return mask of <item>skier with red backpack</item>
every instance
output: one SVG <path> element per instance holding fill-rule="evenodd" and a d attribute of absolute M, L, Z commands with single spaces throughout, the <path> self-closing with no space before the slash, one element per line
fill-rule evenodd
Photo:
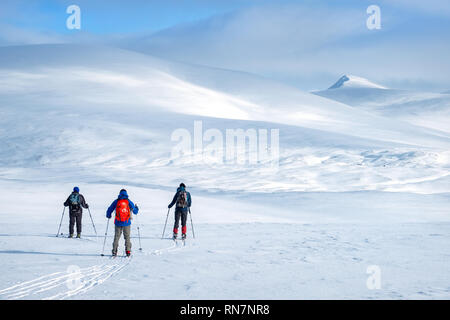
<path fill-rule="evenodd" d="M 175 215 L 175 221 L 173 231 L 173 239 L 177 239 L 178 233 L 179 224 L 179 220 L 181 219 L 182 229 L 182 240 L 186 239 L 186 235 L 187 229 L 186 225 L 188 210 L 190 209 L 192 201 L 191 202 L 191 197 L 190 193 L 186 191 L 186 187 L 184 183 L 181 183 L 176 192 L 171 203 L 168 206 L 169 209 L 176 204 Z"/>
<path fill-rule="evenodd" d="M 138 206 L 128 199 L 128 195 L 126 190 L 122 189 L 119 194 L 118 199 L 114 200 L 113 202 L 107 210 L 106 217 L 110 219 L 113 211 L 115 211 L 115 233 L 112 252 L 112 256 L 115 257 L 117 253 L 118 246 L 121 235 L 123 233 L 125 241 L 125 247 L 126 255 L 129 256 L 131 255 L 131 246 L 132 246 L 130 238 L 131 230 L 131 223 L 132 217 L 131 212 L 137 215 L 139 210 Z"/>
<path fill-rule="evenodd" d="M 73 238 L 74 230 L 74 226 L 76 222 L 77 234 L 77 238 L 81 238 L 82 224 L 82 208 L 88 209 L 89 207 L 84 198 L 82 194 L 79 193 L 79 187 L 74 187 L 71 194 L 64 203 L 64 207 L 69 207 L 69 238 Z"/>

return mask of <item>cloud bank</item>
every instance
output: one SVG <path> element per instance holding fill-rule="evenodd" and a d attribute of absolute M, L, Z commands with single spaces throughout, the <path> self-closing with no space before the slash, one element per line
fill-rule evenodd
<path fill-rule="evenodd" d="M 126 46 L 135 50 L 171 59 L 255 73 L 285 81 L 307 90 L 326 88 L 341 75 L 347 73 L 357 74 L 389 86 L 410 89 L 430 89 L 441 90 L 450 87 L 450 62 L 447 58 L 450 54 L 450 36 L 442 31 L 438 22 L 431 25 L 421 25 L 420 19 L 416 25 L 410 25 L 410 17 L 406 16 L 396 17 L 396 10 L 382 7 L 382 30 L 368 30 L 366 26 L 367 15 L 365 5 L 358 8 L 342 8 L 313 5 L 300 5 L 290 4 L 247 8 L 194 23 L 179 25 L 146 37 L 140 37 Z"/>

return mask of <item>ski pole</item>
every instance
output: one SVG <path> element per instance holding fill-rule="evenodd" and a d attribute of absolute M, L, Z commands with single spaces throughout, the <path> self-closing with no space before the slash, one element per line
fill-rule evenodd
<path fill-rule="evenodd" d="M 101 256 L 104 256 L 104 251 L 106 239 L 109 225 L 109 220 L 111 219 L 108 219 L 107 227 L 106 229 L 104 241 L 103 246 L 102 252 Z"/>
<path fill-rule="evenodd" d="M 140 232 L 140 228 L 138 218 L 136 217 L 137 228 L 138 232 L 139 244 L 140 247 L 139 250 L 142 251 L 141 241 Z"/>
<path fill-rule="evenodd" d="M 191 211 L 189 207 L 189 212 L 191 223 L 192 229 L 193 237 L 195 240 L 194 226 L 193 225 Z"/>
<path fill-rule="evenodd" d="M 170 210 L 170 209 L 169 207 L 167 214 L 165 223 L 163 233 L 161 239 L 165 238 L 164 237 L 166 227 L 167 223 Z"/>
<path fill-rule="evenodd" d="M 94 231 L 95 231 L 96 237 L 96 239 L 98 235 L 97 234 L 97 233 L 94 222 L 93 221 L 93 220 L 89 207 L 88 210 L 92 224 L 93 224 Z"/>
<path fill-rule="evenodd" d="M 65 206 L 64 208 L 60 222 L 57 234 L 56 235 L 57 238 L 59 235 L 60 230 L 64 215 L 65 210 Z"/>

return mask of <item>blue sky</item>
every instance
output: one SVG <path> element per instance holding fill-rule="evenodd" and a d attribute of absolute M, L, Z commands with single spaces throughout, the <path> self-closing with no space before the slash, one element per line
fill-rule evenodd
<path fill-rule="evenodd" d="M 27 1 L 21 0 L 7 0 L 0 3 L 3 12 L 2 17 L 2 22 L 25 28 L 30 28 L 59 33 L 65 33 L 69 31 L 65 28 L 66 8 L 72 4 L 78 5 L 81 9 L 83 17 L 83 29 L 89 32 L 102 34 L 107 33 L 128 33 L 160 30 L 182 22 L 194 21 L 240 8 L 257 4 L 271 3 L 265 0 L 254 1 L 250 0 L 166 0 L 162 1 L 148 0 L 115 1 L 111 0 L 70 0 L 66 1 L 50 0 Z"/>
<path fill-rule="evenodd" d="M 439 7 L 450 6 L 443 1 L 426 1 L 427 5 L 417 5 L 422 1 L 403 1 L 393 0 L 387 1 L 341 0 L 302 0 L 164 0 L 160 1 L 155 0 L 17 0 L 1 0 L 0 5 L 0 23 L 26 29 L 32 29 L 38 31 L 56 33 L 66 33 L 71 32 L 65 28 L 65 22 L 68 15 L 65 11 L 69 5 L 75 4 L 81 7 L 83 31 L 100 34 L 129 33 L 138 33 L 156 31 L 182 23 L 195 21 L 249 7 L 258 7 L 270 5 L 282 6 L 288 4 L 317 5 L 329 9 L 337 8 L 342 10 L 343 8 L 364 10 L 370 4 L 377 4 L 387 9 L 400 20 L 409 20 L 412 27 L 427 28 L 432 24 L 446 23 L 449 27 L 449 9 L 443 10 Z"/>
<path fill-rule="evenodd" d="M 344 73 L 359 75 L 392 87 L 408 89 L 428 89 L 437 91 L 450 89 L 450 6 L 447 0 L 379 0 L 375 1 L 357 0 L 172 0 L 157 1 L 131 0 L 126 1 L 102 0 L 12 0 L 1 0 L 0 5 L 0 46 L 10 45 L 71 42 L 101 42 L 171 59 L 255 73 L 290 83 L 306 90 L 324 88 Z M 365 25 L 367 17 L 366 8 L 371 4 L 380 5 L 382 16 L 382 29 L 370 32 Z M 66 29 L 66 7 L 76 3 L 81 9 L 81 31 Z"/>

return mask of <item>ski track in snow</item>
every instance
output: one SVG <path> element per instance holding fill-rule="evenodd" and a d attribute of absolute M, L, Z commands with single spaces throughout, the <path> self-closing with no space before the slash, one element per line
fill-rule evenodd
<path fill-rule="evenodd" d="M 130 258 L 123 257 L 119 257 L 111 260 L 116 262 L 96 265 L 80 269 L 79 272 L 72 273 L 66 272 L 57 272 L 42 276 L 35 279 L 19 283 L 8 288 L 0 290 L 0 298 L 11 300 L 21 299 L 30 296 L 34 299 L 51 300 L 61 300 L 72 297 L 76 295 L 85 293 L 98 285 L 103 283 L 129 265 L 132 259 L 132 255 Z M 145 253 L 145 255 L 160 255 L 165 253 L 169 253 L 181 250 L 189 246 L 184 244 L 179 239 L 179 243 L 175 242 L 170 246 L 154 250 L 149 253 Z M 64 287 L 69 290 L 60 291 L 49 296 L 43 296 L 42 293 L 50 291 L 56 288 L 62 288 Z M 78 281 L 79 285 L 74 288 L 70 288 L 69 282 Z"/>
<path fill-rule="evenodd" d="M 88 280 L 82 282 L 82 285 L 72 290 L 66 291 L 44 299 L 45 300 L 63 299 L 71 297 L 75 295 L 84 293 L 88 291 L 97 285 L 101 284 L 107 280 L 115 274 L 119 272 L 123 269 L 130 263 L 132 258 L 121 258 L 123 259 L 127 259 L 126 262 L 120 262 L 106 268 L 106 271 L 97 273 L 93 272 Z"/>
<path fill-rule="evenodd" d="M 21 299 L 32 295 L 34 299 L 42 299 L 46 300 L 63 299 L 71 297 L 78 294 L 84 293 L 96 286 L 104 282 L 115 274 L 119 272 L 131 262 L 131 259 L 121 258 L 121 261 L 111 264 L 110 263 L 102 264 L 80 269 L 79 272 L 72 273 L 66 272 L 58 272 L 42 276 L 32 280 L 23 282 L 2 290 L 0 290 L 0 297 L 10 300 Z M 43 296 L 42 293 L 47 292 L 53 289 L 64 287 L 69 290 L 64 290 L 50 296 Z M 79 285 L 74 288 L 70 288 L 71 281 L 79 281 Z"/>

